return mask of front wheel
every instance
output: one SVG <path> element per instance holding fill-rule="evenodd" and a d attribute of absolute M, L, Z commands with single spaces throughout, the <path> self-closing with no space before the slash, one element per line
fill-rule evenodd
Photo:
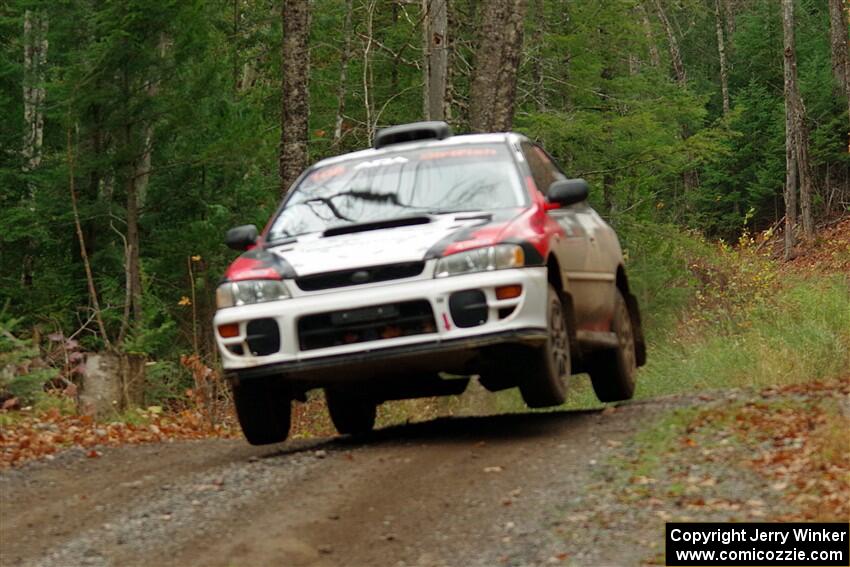
<path fill-rule="evenodd" d="M 559 295 L 550 284 L 547 296 L 547 313 L 548 337 L 545 345 L 530 352 L 526 362 L 527 373 L 520 381 L 519 388 L 523 399 L 530 408 L 537 408 L 562 405 L 566 398 L 566 386 L 565 381 L 571 373 L 570 349 L 568 329 Z"/>
<path fill-rule="evenodd" d="M 326 402 L 331 419 L 335 427 L 340 434 L 349 434 L 354 435 L 366 433 L 372 430 L 375 424 L 377 404 L 369 397 L 356 393 L 326 388 L 325 393 Z"/>
<path fill-rule="evenodd" d="M 263 445 L 281 442 L 285 441 L 289 434 L 291 413 L 291 400 L 284 387 L 280 384 L 279 379 L 269 378 L 257 378 L 241 381 L 232 387 L 234 402 L 239 423 L 246 439 L 253 445 Z"/>
<path fill-rule="evenodd" d="M 633 398 L 636 382 L 636 375 L 637 369 L 634 330 L 626 302 L 619 288 L 616 292 L 614 314 L 612 326 L 617 338 L 618 347 L 600 352 L 595 355 L 589 366 L 589 372 L 594 391 L 598 399 L 603 402 L 612 402 L 626 400 Z"/>

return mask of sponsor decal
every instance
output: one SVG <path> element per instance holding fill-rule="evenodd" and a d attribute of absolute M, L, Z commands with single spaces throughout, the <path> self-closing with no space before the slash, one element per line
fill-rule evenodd
<path fill-rule="evenodd" d="M 419 159 L 423 161 L 445 159 L 450 158 L 473 157 L 488 157 L 497 156 L 498 152 L 493 148 L 460 148 L 456 149 L 451 149 L 435 151 L 427 151 L 419 155 Z"/>
<path fill-rule="evenodd" d="M 317 170 L 310 174 L 308 178 L 310 181 L 319 182 L 336 177 L 346 172 L 347 168 L 342 165 L 337 165 L 335 166 L 325 167 Z"/>

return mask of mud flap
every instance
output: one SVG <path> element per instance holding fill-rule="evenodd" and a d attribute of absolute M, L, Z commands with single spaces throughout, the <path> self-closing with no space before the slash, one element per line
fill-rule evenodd
<path fill-rule="evenodd" d="M 647 357 L 646 350 L 646 346 L 637 298 L 632 293 L 626 293 L 625 297 L 628 311 L 631 319 L 635 341 L 635 345 L 636 363 L 638 367 L 645 365 Z"/>

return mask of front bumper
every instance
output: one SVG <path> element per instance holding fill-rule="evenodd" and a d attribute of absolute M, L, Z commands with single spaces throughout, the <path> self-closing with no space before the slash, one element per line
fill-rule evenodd
<path fill-rule="evenodd" d="M 538 346 L 547 340 L 547 331 L 540 329 L 521 329 L 463 338 L 368 350 L 352 354 L 313 358 L 307 360 L 264 365 L 228 372 L 230 378 L 248 379 L 274 375 L 283 375 L 308 382 L 319 380 L 325 383 L 331 383 L 391 374 L 398 369 L 404 368 L 415 376 L 439 370 L 445 364 L 462 364 L 474 359 L 479 350 L 506 344 Z M 344 366 L 345 374 L 339 373 Z"/>
<path fill-rule="evenodd" d="M 546 338 L 546 317 L 547 275 L 545 267 L 530 267 L 519 269 L 500 270 L 436 279 L 424 279 L 378 286 L 354 287 L 328 293 L 300 296 L 285 300 L 221 309 L 215 315 L 214 326 L 237 323 L 240 331 L 237 337 L 223 338 L 216 330 L 216 337 L 225 371 L 241 376 L 279 374 L 291 375 L 322 374 L 330 368 L 376 366 L 406 360 L 415 364 L 410 355 L 432 358 L 457 354 L 459 350 L 470 350 L 503 342 L 538 343 Z M 299 341 L 299 320 L 310 315 L 421 300 L 427 301 L 433 310 L 435 329 L 426 333 L 304 350 Z M 449 303 L 453 293 L 467 290 L 482 290 L 486 299 L 488 316 L 485 323 L 470 327 L 457 327 Z M 280 332 L 280 342 L 278 351 L 260 356 L 249 351 L 247 340 L 247 324 L 256 319 L 275 320 Z M 516 298 L 500 300 L 496 298 L 496 287 L 522 284 L 522 293 Z M 439 361 L 432 361 L 428 366 L 433 367 Z"/>

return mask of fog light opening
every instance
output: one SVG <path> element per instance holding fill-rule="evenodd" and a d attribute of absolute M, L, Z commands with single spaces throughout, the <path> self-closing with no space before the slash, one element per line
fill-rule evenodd
<path fill-rule="evenodd" d="M 516 310 L 516 306 L 509 306 L 511 307 L 506 307 L 498 309 L 498 314 L 500 319 L 504 319 L 508 317 Z"/>
<path fill-rule="evenodd" d="M 223 338 L 231 338 L 238 337 L 240 333 L 238 323 L 231 323 L 229 324 L 219 325 L 218 328 L 219 335 Z"/>
<path fill-rule="evenodd" d="M 495 289 L 496 297 L 498 300 L 502 300 L 511 299 L 519 297 L 522 293 L 522 285 L 518 284 L 514 284 L 512 285 L 500 286 Z"/>

